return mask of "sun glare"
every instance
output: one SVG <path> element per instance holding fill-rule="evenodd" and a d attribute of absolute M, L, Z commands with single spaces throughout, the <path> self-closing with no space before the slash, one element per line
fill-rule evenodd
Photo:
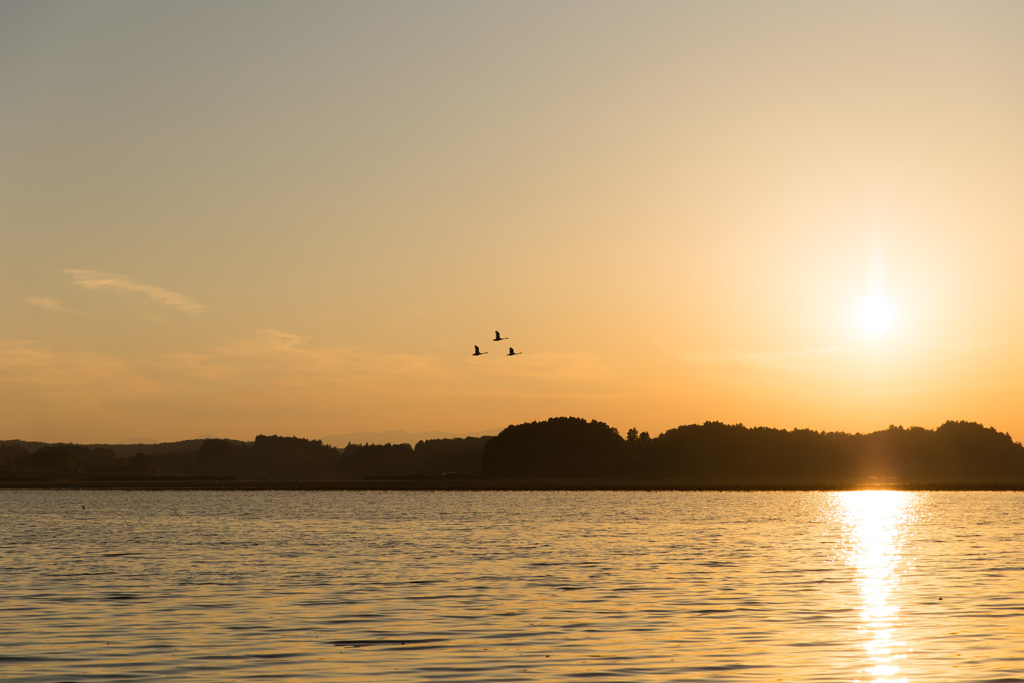
<path fill-rule="evenodd" d="M 914 649 L 905 641 L 904 623 L 900 618 L 900 608 L 907 600 L 900 595 L 899 588 L 903 575 L 911 570 L 903 551 L 909 533 L 908 529 L 916 520 L 920 497 L 906 491 L 843 491 L 835 496 L 840 517 L 847 531 L 847 562 L 856 569 L 862 600 L 862 646 L 867 657 L 863 671 L 873 683 L 906 683 L 907 678 L 900 676 L 900 666 Z"/>
<path fill-rule="evenodd" d="M 861 301 L 857 313 L 857 320 L 861 329 L 870 337 L 879 338 L 891 329 L 895 320 L 895 309 L 887 297 L 879 293 L 875 293 L 868 296 Z"/>

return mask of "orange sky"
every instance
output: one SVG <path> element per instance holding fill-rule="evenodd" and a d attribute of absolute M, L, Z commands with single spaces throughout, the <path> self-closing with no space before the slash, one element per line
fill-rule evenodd
<path fill-rule="evenodd" d="M 933 428 L 949 419 L 978 421 L 1023 439 L 1024 254 L 1024 4 L 1004 2 L 587 2 L 144 3 L 6 2 L 0 11 L 0 439 L 105 442 L 287 434 L 311 438 L 367 430 L 478 432 L 558 415 L 572 415 L 651 432 L 702 421 L 868 432 L 895 424 Z M 873 296 L 887 312 L 887 321 L 859 319 L 862 302 Z"/>

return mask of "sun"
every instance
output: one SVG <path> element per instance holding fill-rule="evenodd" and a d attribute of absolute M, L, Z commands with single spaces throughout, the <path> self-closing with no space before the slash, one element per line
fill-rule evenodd
<path fill-rule="evenodd" d="M 873 338 L 879 338 L 886 334 L 892 327 L 895 321 L 895 309 L 891 302 L 883 293 L 872 293 L 862 300 L 857 311 L 857 320 L 863 332 Z"/>

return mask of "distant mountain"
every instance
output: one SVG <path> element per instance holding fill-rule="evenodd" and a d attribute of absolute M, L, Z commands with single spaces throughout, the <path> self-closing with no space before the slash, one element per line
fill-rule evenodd
<path fill-rule="evenodd" d="M 417 442 L 430 439 L 437 439 L 490 436 L 496 435 L 502 430 L 494 429 L 488 431 L 470 434 L 464 434 L 436 431 L 419 432 L 415 433 L 399 430 L 392 430 L 381 432 L 359 432 L 344 434 L 329 435 L 322 438 L 323 443 L 342 448 L 349 444 L 398 444 L 407 443 L 414 446 Z"/>
<path fill-rule="evenodd" d="M 197 451 L 205 439 L 201 438 L 172 442 L 166 442 L 107 444 L 76 444 L 92 449 L 107 449 L 111 451 L 118 457 L 129 457 L 137 453 L 152 455 L 177 452 Z M 72 445 L 64 442 L 30 442 L 18 440 L 0 440 L 0 446 L 9 445 L 19 445 L 28 452 L 32 453 L 46 447 L 53 446 Z"/>

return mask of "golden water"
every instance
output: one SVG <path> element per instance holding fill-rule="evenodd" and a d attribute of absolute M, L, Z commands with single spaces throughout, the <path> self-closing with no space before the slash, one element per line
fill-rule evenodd
<path fill-rule="evenodd" d="M 870 681 L 1024 681 L 1024 494 L 1007 492 L 189 492 L 0 490 L 0 680 L 25 681 Z"/>

